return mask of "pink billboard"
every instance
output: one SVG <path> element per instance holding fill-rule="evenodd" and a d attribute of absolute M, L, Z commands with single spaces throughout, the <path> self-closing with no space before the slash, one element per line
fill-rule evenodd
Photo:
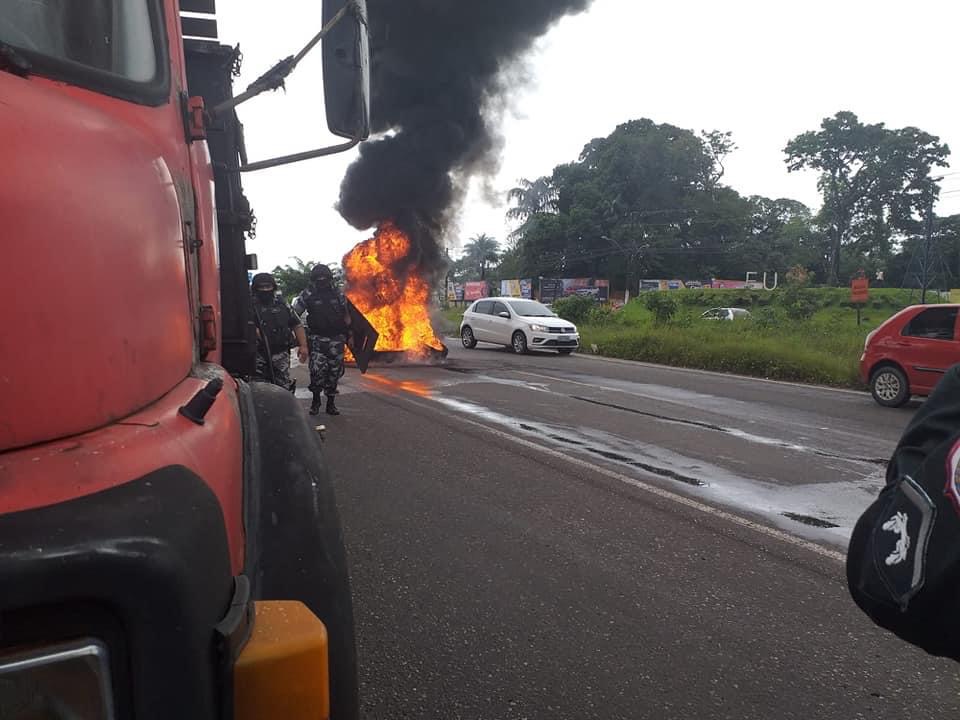
<path fill-rule="evenodd" d="M 484 281 L 465 282 L 464 291 L 464 299 L 467 301 L 471 301 L 488 296 L 489 294 L 488 284 Z"/>

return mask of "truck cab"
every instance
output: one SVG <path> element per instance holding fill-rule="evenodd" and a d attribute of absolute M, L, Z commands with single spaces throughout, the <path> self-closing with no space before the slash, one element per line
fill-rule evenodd
<path fill-rule="evenodd" d="M 232 85 L 238 52 L 217 42 L 214 0 L 95 0 L 85 3 L 14 0 L 0 16 L 0 135 L 6 138 L 0 200 L 8 296 L 16 317 L 0 333 L 0 598 L 0 716 L 183 718 L 256 717 L 284 697 L 336 717 L 356 716 L 356 687 L 352 612 L 339 522 L 318 439 L 292 395 L 251 381 L 255 347 L 246 276 L 252 262 L 245 245 L 252 215 L 240 182 L 247 163 Z M 322 38 L 330 125 L 353 145 L 364 139 L 369 118 L 364 3 L 327 0 Z M 311 641 L 302 658 L 273 621 L 282 607 Z M 259 164 L 258 168 L 330 153 L 322 149 Z M 316 559 L 291 551 L 300 544 L 318 549 Z M 293 662 L 286 676 L 270 669 Z M 268 79 L 293 69 L 289 60 Z M 302 672 L 310 682 L 292 682 Z"/>

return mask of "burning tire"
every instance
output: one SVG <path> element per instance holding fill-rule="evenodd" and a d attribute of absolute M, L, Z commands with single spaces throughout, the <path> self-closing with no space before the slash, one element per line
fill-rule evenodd
<path fill-rule="evenodd" d="M 512 335 L 512 348 L 516 354 L 526 354 L 528 351 L 527 339 L 523 332 L 518 330 Z"/>
<path fill-rule="evenodd" d="M 461 331 L 461 339 L 463 346 L 467 349 L 472 349 L 476 347 L 477 341 L 470 326 L 464 326 Z"/>

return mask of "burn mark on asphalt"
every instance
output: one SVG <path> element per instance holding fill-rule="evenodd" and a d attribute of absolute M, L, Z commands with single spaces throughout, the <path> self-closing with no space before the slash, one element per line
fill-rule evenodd
<path fill-rule="evenodd" d="M 807 515 L 790 512 L 782 512 L 783 516 L 806 525 L 821 528 L 836 528 L 840 526 L 824 519 Z"/>
<path fill-rule="evenodd" d="M 672 479 L 692 486 L 703 487 L 707 484 L 697 479 L 669 469 L 642 462 L 628 456 L 575 439 L 560 435 L 544 432 L 540 429 L 525 423 L 519 423 L 519 428 L 527 432 L 535 433 L 558 442 L 573 446 L 608 460 L 640 469 L 655 475 Z"/>
<path fill-rule="evenodd" d="M 575 395 L 570 395 L 571 399 L 577 400 L 600 406 L 635 414 L 670 423 L 696 427 L 741 438 L 749 441 L 795 451 L 811 453 L 825 458 L 886 466 L 888 459 L 878 458 L 870 458 L 841 454 L 780 440 L 756 435 L 742 431 L 710 423 L 665 415 L 646 411 Z"/>

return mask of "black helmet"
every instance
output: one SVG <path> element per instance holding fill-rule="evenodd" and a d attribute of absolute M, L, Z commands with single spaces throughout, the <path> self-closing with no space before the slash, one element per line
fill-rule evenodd
<path fill-rule="evenodd" d="M 317 264 L 312 269 L 310 275 L 312 281 L 332 281 L 333 277 L 333 274 L 329 267 L 323 264 Z"/>
<path fill-rule="evenodd" d="M 251 285 L 251 290 L 263 289 L 276 290 L 277 288 L 277 284 L 272 274 L 268 273 L 259 273 L 253 277 Z"/>

